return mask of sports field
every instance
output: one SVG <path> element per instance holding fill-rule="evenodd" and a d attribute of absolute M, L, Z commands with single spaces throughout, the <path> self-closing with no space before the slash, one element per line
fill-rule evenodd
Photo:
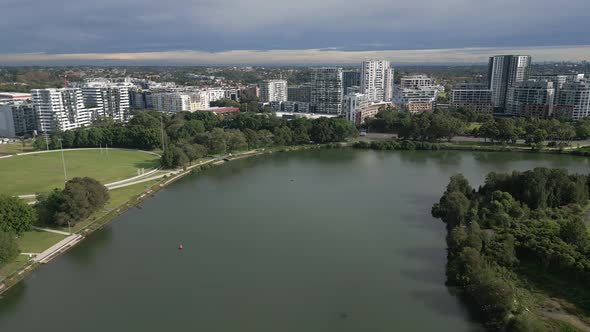
<path fill-rule="evenodd" d="M 61 151 L 57 150 L 53 152 L 13 157 L 0 159 L 0 193 L 11 195 L 21 195 L 47 192 L 55 188 L 62 188 L 64 184 L 64 174 Z M 146 172 L 151 169 L 157 168 L 159 164 L 159 157 L 154 155 L 139 151 L 109 149 L 109 152 L 98 150 L 64 151 L 66 170 L 68 179 L 75 177 L 89 176 L 105 184 L 132 177 L 137 175 L 137 170 L 143 168 Z"/>

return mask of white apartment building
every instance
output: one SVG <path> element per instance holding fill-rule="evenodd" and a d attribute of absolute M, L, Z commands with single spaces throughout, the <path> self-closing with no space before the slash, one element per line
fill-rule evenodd
<path fill-rule="evenodd" d="M 343 112 L 345 115 L 347 120 L 356 123 L 357 113 L 361 111 L 361 109 L 365 108 L 371 104 L 371 100 L 369 95 L 365 94 L 357 93 L 349 94 L 344 97 L 343 108 Z"/>
<path fill-rule="evenodd" d="M 403 89 L 417 89 L 420 87 L 430 87 L 434 85 L 434 83 L 432 79 L 425 75 L 421 74 L 419 75 L 414 75 L 402 77 L 400 80 L 400 87 Z"/>
<path fill-rule="evenodd" d="M 91 115 L 88 109 L 86 109 L 81 89 L 71 88 L 63 89 L 35 89 L 31 91 L 33 102 L 34 111 L 38 122 L 38 131 L 46 133 L 56 129 L 63 131 L 86 126 L 91 123 Z"/>
<path fill-rule="evenodd" d="M 210 94 L 206 91 L 199 91 L 198 93 L 197 91 L 198 97 L 198 104 L 197 108 L 200 109 L 206 109 L 210 108 Z"/>
<path fill-rule="evenodd" d="M 564 83 L 559 91 L 559 95 L 556 99 L 556 104 L 563 106 L 569 106 L 571 109 L 571 117 L 574 119 L 579 119 L 587 117 L 590 117 L 590 80 L 586 80 L 580 79 L 581 80 Z"/>
<path fill-rule="evenodd" d="M 277 101 L 279 102 L 288 101 L 287 80 L 268 80 L 260 83 L 260 102 L 273 102 Z"/>
<path fill-rule="evenodd" d="M 439 90 L 435 88 L 426 86 L 408 89 L 400 88 L 396 89 L 394 99 L 394 103 L 402 110 L 414 113 L 423 112 L 431 112 L 435 110 L 437 94 Z"/>
<path fill-rule="evenodd" d="M 225 90 L 221 89 L 208 89 L 207 92 L 208 103 L 220 100 L 224 98 L 225 98 Z"/>
<path fill-rule="evenodd" d="M 317 113 L 337 115 L 342 115 L 342 105 L 343 93 L 342 89 L 343 79 L 342 68 L 337 68 L 323 67 L 321 68 L 313 68 L 311 74 L 311 113 Z"/>
<path fill-rule="evenodd" d="M 199 110 L 199 98 L 200 94 L 194 93 L 156 93 L 151 95 L 153 102 L 153 106 L 156 111 L 168 113 L 183 112 L 193 112 Z"/>
<path fill-rule="evenodd" d="M 112 118 L 117 121 L 125 122 L 129 120 L 130 116 L 130 89 L 134 86 L 130 83 L 91 82 L 87 82 L 82 88 L 82 92 L 85 106 L 88 108 L 93 108 L 98 110 L 92 113 L 92 120 L 99 116 L 108 117 Z"/>
<path fill-rule="evenodd" d="M 387 101 L 391 101 L 393 96 L 393 88 L 394 72 L 389 61 L 383 60 L 373 60 L 371 61 L 366 61 L 362 62 L 360 82 L 361 93 L 368 95 L 371 101 L 376 102 Z"/>

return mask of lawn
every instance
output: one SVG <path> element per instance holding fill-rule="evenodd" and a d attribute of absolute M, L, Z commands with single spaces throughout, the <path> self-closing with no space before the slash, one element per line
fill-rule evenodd
<path fill-rule="evenodd" d="M 2 185 L 1 194 L 18 195 L 31 194 L 50 191 L 54 188 L 62 188 L 64 183 L 64 174 L 61 151 L 56 151 L 45 153 L 0 159 L 0 181 Z M 96 179 L 104 184 L 136 176 L 138 168 L 144 168 L 146 172 L 151 169 L 158 167 L 158 156 L 138 151 L 121 150 L 109 149 L 108 154 L 104 151 L 96 150 L 64 151 L 64 155 L 68 179 L 75 177 L 88 176 Z"/>
<path fill-rule="evenodd" d="M 129 186 L 108 191 L 110 195 L 110 200 L 106 203 L 106 208 L 115 208 L 121 205 L 129 200 L 134 197 L 138 195 L 157 182 L 157 180 L 152 180 L 154 181 L 150 181 Z"/>
<path fill-rule="evenodd" d="M 19 255 L 15 260 L 11 262 L 4 265 L 0 265 L 0 279 L 2 279 L 2 277 L 7 277 L 26 265 L 28 262 L 28 257 L 24 255 Z"/>
<path fill-rule="evenodd" d="M 32 152 L 35 150 L 32 146 L 32 141 L 28 140 L 29 141 L 25 141 L 25 146 L 21 143 L 0 144 L 0 156 L 5 155 L 9 155 L 19 153 L 28 152 Z"/>
<path fill-rule="evenodd" d="M 17 240 L 18 246 L 21 252 L 30 253 L 40 253 L 57 243 L 66 237 L 63 235 L 41 231 L 37 231 L 33 230 L 33 231 L 26 232 Z"/>

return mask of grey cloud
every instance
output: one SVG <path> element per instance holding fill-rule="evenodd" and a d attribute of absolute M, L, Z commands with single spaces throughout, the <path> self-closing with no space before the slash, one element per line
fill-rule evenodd
<path fill-rule="evenodd" d="M 404 49 L 496 46 L 590 45 L 590 34 L 579 32 L 587 30 L 590 17 L 590 1 L 586 0 L 412 0 L 366 0 L 362 2 L 347 0 L 191 0 L 112 0 L 90 1 L 68 0 L 0 0 L 2 11 L 0 18 L 0 53 L 44 52 L 49 53 L 141 52 L 186 49 L 205 51 L 223 51 L 241 49 L 313 49 L 337 46 L 349 50 Z"/>

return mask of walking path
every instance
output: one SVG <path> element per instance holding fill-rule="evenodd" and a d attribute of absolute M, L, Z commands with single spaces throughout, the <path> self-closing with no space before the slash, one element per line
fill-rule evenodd
<path fill-rule="evenodd" d="M 33 229 L 40 231 L 43 231 L 58 234 L 66 236 L 68 236 L 73 235 L 70 233 L 57 230 L 50 229 L 33 226 Z"/>
<path fill-rule="evenodd" d="M 76 244 L 82 240 L 83 236 L 76 234 L 72 234 L 67 237 L 36 256 L 33 259 L 33 261 L 44 264 L 48 262 L 62 252 L 68 249 Z"/>

